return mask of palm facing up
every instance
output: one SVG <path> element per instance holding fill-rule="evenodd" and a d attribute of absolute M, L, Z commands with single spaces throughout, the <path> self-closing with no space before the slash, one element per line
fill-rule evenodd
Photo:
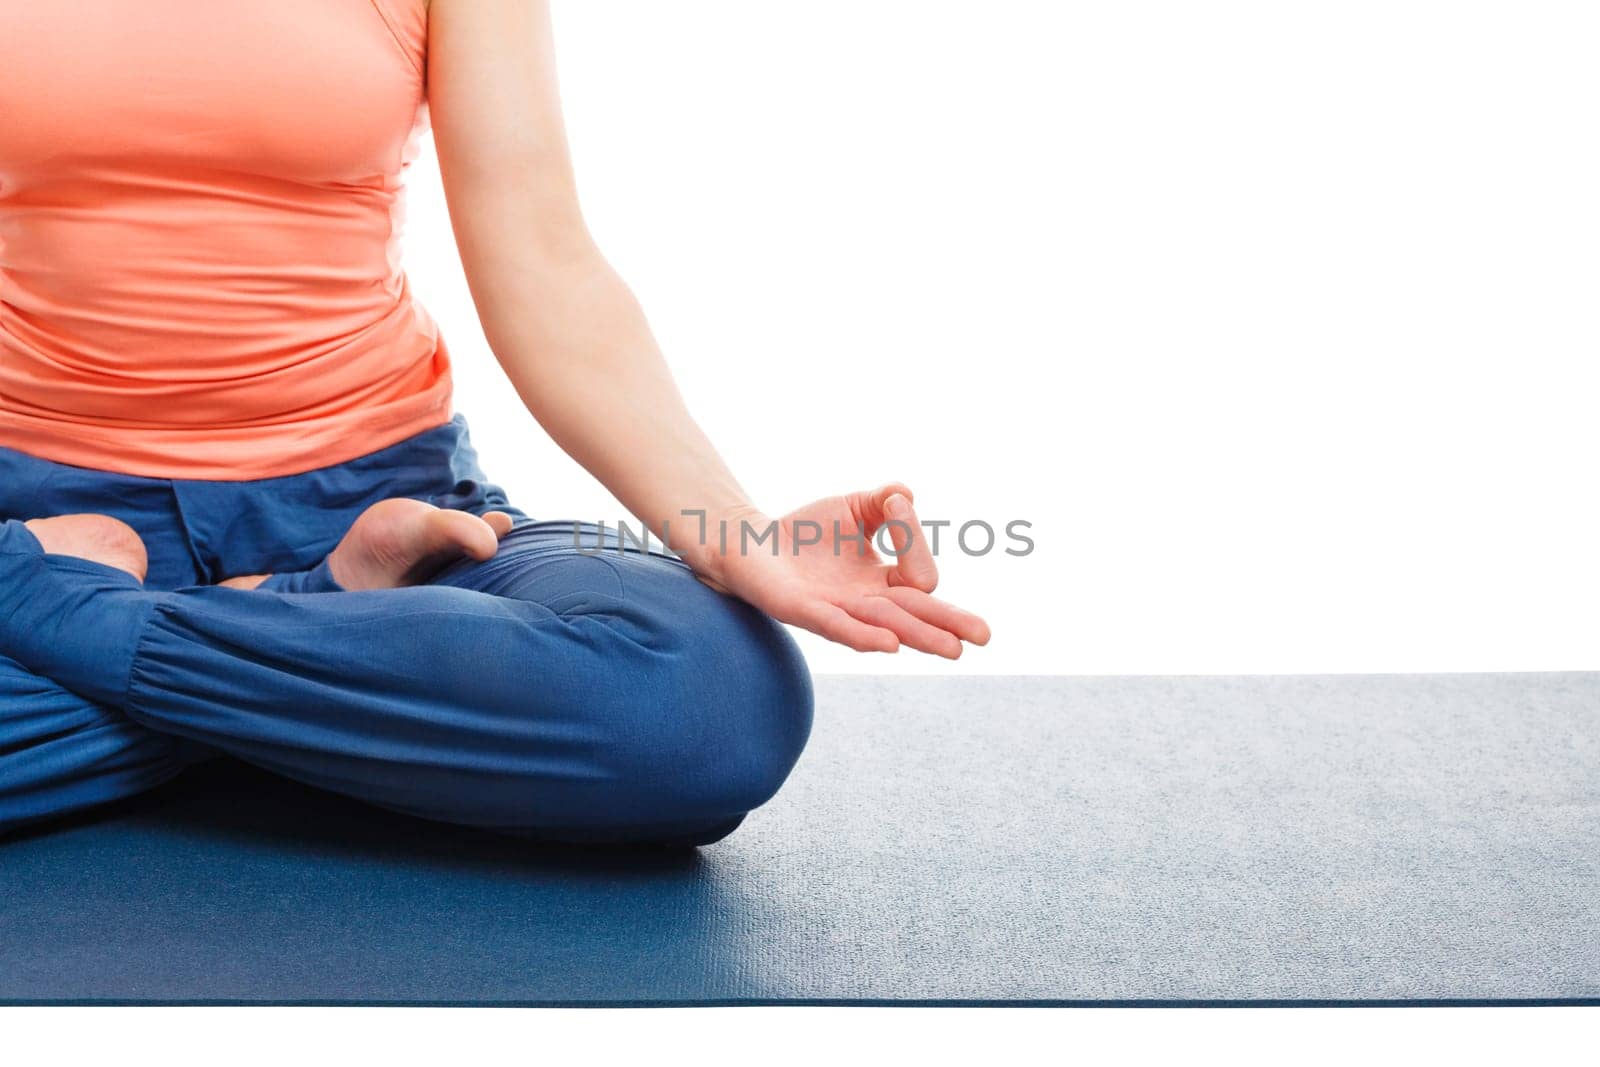
<path fill-rule="evenodd" d="M 965 641 L 980 645 L 989 641 L 989 628 L 981 618 L 930 595 L 937 584 L 937 569 L 914 512 L 909 488 L 896 482 L 878 489 L 818 500 L 775 520 L 756 513 L 726 519 L 726 550 L 716 529 L 706 531 L 706 542 L 719 551 L 700 578 L 715 588 L 741 597 L 780 621 L 796 625 L 860 651 L 896 652 L 901 644 L 952 659 L 959 657 Z M 873 546 L 885 524 L 895 554 L 887 561 Z"/>

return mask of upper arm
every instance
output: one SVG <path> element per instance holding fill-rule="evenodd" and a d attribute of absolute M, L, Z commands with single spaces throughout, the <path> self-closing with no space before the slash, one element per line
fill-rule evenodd
<path fill-rule="evenodd" d="M 427 97 L 434 139 L 451 219 L 469 276 L 491 270 L 494 261 L 536 249 L 559 255 L 581 251 L 590 243 L 579 208 L 559 96 L 550 13 L 547 0 L 429 0 Z"/>

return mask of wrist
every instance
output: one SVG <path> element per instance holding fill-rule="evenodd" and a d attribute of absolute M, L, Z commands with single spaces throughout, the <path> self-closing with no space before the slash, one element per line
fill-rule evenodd
<path fill-rule="evenodd" d="M 752 504 L 742 503 L 718 509 L 686 509 L 671 521 L 668 547 L 700 575 L 718 582 L 735 566 L 749 539 L 771 535 L 766 531 L 775 521 Z"/>

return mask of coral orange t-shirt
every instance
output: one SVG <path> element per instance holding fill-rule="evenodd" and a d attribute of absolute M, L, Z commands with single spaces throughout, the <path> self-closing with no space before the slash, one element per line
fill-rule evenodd
<path fill-rule="evenodd" d="M 399 259 L 406 171 L 429 124 L 425 92 L 427 17 L 424 0 L 0 0 L 0 445 L 60 463 L 152 477 L 248 480 L 302 472 L 364 455 L 450 419 L 451 361 L 437 325 L 412 295 Z"/>

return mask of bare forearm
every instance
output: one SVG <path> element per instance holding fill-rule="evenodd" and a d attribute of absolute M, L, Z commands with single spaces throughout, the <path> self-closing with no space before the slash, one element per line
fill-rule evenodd
<path fill-rule="evenodd" d="M 595 245 L 581 213 L 560 110 L 549 12 L 546 3 L 434 0 L 430 9 L 428 96 L 451 219 L 471 292 L 489 344 L 528 409 L 555 441 L 699 571 L 714 563 L 685 535 L 688 522 L 668 523 L 690 508 L 729 516 L 753 511 L 741 487 L 687 410 L 638 302 Z"/>
<path fill-rule="evenodd" d="M 569 256 L 542 266 L 520 293 L 497 302 L 507 313 L 484 317 L 485 330 L 493 350 L 527 408 L 560 447 L 602 482 L 629 510 L 694 566 L 704 566 L 699 521 L 682 513 L 699 509 L 715 517 L 755 513 L 748 496 L 690 413 L 635 296 L 599 253 Z"/>
<path fill-rule="evenodd" d="M 863 651 L 893 651 L 902 644 L 947 656 L 960 655 L 960 641 L 988 641 L 984 621 L 930 596 L 938 578 L 931 553 L 919 535 L 908 488 L 898 482 L 817 501 L 778 519 L 772 552 L 721 553 L 717 536 L 701 541 L 701 526 L 682 512 L 703 509 L 708 521 L 762 518 L 689 413 L 635 297 L 595 247 L 579 208 L 556 82 L 552 27 L 547 0 L 430 0 L 427 88 L 441 173 L 466 277 L 491 347 L 530 412 L 560 445 L 711 583 L 779 619 Z M 904 532 L 895 562 L 883 563 L 866 542 L 892 518 Z M 802 529 L 834 531 L 830 543 L 798 536 Z M 837 552 L 843 536 L 855 541 L 855 551 Z"/>

